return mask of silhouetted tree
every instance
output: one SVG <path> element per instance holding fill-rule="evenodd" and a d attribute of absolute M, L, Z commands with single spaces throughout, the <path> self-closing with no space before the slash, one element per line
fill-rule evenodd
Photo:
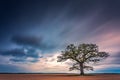
<path fill-rule="evenodd" d="M 79 70 L 80 71 L 80 75 L 84 75 L 84 69 L 89 70 L 93 70 L 93 67 L 92 66 L 88 66 L 89 63 L 94 63 L 98 62 L 103 59 L 107 58 L 109 55 L 108 53 L 104 52 L 99 52 L 98 47 L 96 44 L 81 44 L 78 46 L 73 45 L 75 44 L 71 44 L 66 47 L 65 51 L 62 51 L 62 53 L 59 57 L 58 55 L 58 62 L 60 62 L 65 61 L 69 59 L 70 60 L 74 62 L 72 63 L 74 63 L 72 67 L 69 68 L 70 72 L 72 70 Z"/>

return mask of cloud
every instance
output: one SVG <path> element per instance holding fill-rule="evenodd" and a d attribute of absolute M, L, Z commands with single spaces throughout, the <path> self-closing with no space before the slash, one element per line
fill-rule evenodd
<path fill-rule="evenodd" d="M 38 58 L 32 58 L 28 57 L 26 58 L 14 58 L 10 59 L 10 61 L 15 62 L 27 62 L 25 63 L 29 62 L 33 62 L 32 63 L 38 62 Z"/>
<path fill-rule="evenodd" d="M 38 37 L 32 36 L 23 36 L 17 35 L 19 36 L 14 36 L 12 37 L 12 41 L 17 44 L 20 45 L 32 46 L 36 46 L 36 47 L 40 45 L 42 40 L 43 39 Z"/>
<path fill-rule="evenodd" d="M 50 43 L 44 42 L 42 37 L 30 36 L 26 35 L 28 36 L 24 36 L 18 35 L 17 36 L 13 36 L 11 40 L 13 41 L 11 42 L 17 43 L 15 44 L 19 45 L 27 47 L 30 47 L 37 48 L 44 51 L 47 50 L 51 50 L 57 47 L 56 46 L 55 44 L 52 44 L 49 42 Z"/>
<path fill-rule="evenodd" d="M 7 56 L 20 57 L 31 57 L 35 58 L 39 57 L 39 54 L 35 52 L 37 51 L 33 49 L 30 49 L 26 51 L 24 50 L 26 49 L 13 49 L 11 50 L 6 51 L 2 51 L 1 50 L 0 55 Z"/>
<path fill-rule="evenodd" d="M 39 61 L 33 64 L 31 63 L 30 65 L 29 63 L 29 68 L 28 66 L 27 64 L 26 66 L 24 67 L 28 67 L 29 70 L 32 72 L 44 72 L 53 73 L 60 72 L 58 73 L 65 72 L 69 72 L 69 65 L 65 63 L 67 62 L 60 63 L 62 62 L 57 62 L 57 56 L 60 55 L 60 52 L 55 52 L 57 53 L 49 54 L 44 54 L 44 57 L 40 58 L 39 57 Z"/>
<path fill-rule="evenodd" d="M 120 66 L 120 52 L 119 52 L 115 53 L 115 54 L 110 56 L 112 60 L 111 63 L 112 64 L 119 64 Z"/>
<path fill-rule="evenodd" d="M 41 55 L 44 56 L 39 58 L 35 59 L 37 58 L 27 57 L 25 60 L 25 62 L 24 60 L 24 58 L 10 58 L 9 61 L 9 63 L 10 61 L 12 66 L 14 62 L 15 67 L 16 66 L 19 66 L 19 68 L 27 69 L 29 72 L 38 72 L 53 73 L 58 73 L 56 72 L 61 73 L 78 73 L 78 71 L 69 71 L 69 68 L 72 64 L 72 62 L 68 60 L 65 62 L 57 62 L 57 56 L 61 54 L 61 52 L 56 52 L 52 53 L 48 53 Z M 101 72 L 99 71 L 103 72 L 102 71 L 104 72 L 104 70 L 108 70 L 105 72 L 109 71 L 108 72 L 112 69 L 110 68 L 113 68 L 117 70 L 120 66 L 120 64 L 116 62 L 120 62 L 119 61 L 115 62 L 117 61 L 114 62 L 114 60 L 119 59 L 119 55 L 118 57 L 119 54 L 116 53 L 116 55 L 108 57 L 108 58 L 103 61 L 100 62 L 94 65 L 93 64 L 89 64 L 93 66 L 95 71 L 92 72 L 98 72 L 96 71 Z M 86 71 L 86 73 L 89 73 L 89 71 Z M 26 63 L 25 64 L 23 63 L 20 62 L 24 62 Z M 22 69 L 21 71 L 23 71 Z"/>
<path fill-rule="evenodd" d="M 19 49 L 12 49 L 14 50 L 2 51 L 1 50 L 0 55 L 7 56 L 20 57 L 26 56 L 25 55 L 25 54 L 23 50 Z"/>
<path fill-rule="evenodd" d="M 21 48 L 23 49 L 14 49 L 6 51 L 1 51 L 0 54 L 2 56 L 6 56 L 10 57 L 9 61 L 16 62 L 37 62 L 39 57 L 40 59 L 42 56 L 40 52 L 40 50 L 34 49 L 33 48 L 25 49 Z"/>
<path fill-rule="evenodd" d="M 39 58 L 41 58 L 43 53 L 48 51 L 48 52 L 53 49 L 54 49 L 56 45 L 52 44 L 53 43 L 48 44 L 44 42 L 43 41 L 41 37 L 29 36 L 21 36 L 17 35 L 19 36 L 13 36 L 11 40 L 19 46 L 21 46 L 17 48 L 7 49 L 1 50 L 0 53 L 1 56 L 9 57 L 9 62 L 20 63 L 30 63 L 28 62 L 33 63 L 35 63 L 39 61 Z"/>
<path fill-rule="evenodd" d="M 0 62 L 1 60 L 0 64 L 9 64 L 10 62 L 8 61 L 12 58 L 8 56 L 4 56 L 0 55 Z"/>

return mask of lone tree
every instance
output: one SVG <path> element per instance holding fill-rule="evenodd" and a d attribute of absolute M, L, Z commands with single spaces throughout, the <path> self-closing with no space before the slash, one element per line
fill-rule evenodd
<path fill-rule="evenodd" d="M 98 47 L 96 44 L 81 44 L 78 46 L 73 45 L 75 44 L 71 44 L 66 47 L 65 51 L 62 51 L 62 53 L 59 57 L 58 55 L 58 62 L 60 62 L 65 61 L 69 59 L 69 60 L 73 61 L 73 66 L 69 68 L 70 72 L 72 70 L 79 70 L 80 71 L 80 75 L 84 75 L 84 69 L 89 70 L 93 70 L 93 67 L 87 65 L 90 63 L 94 63 L 98 62 L 103 59 L 107 58 L 109 55 L 108 53 L 104 52 L 99 52 Z"/>

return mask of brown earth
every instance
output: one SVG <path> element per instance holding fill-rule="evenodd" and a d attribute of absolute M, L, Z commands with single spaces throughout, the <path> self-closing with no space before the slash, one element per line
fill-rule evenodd
<path fill-rule="evenodd" d="M 120 75 L 115 74 L 117 75 L 114 74 L 113 75 L 111 74 L 106 75 L 108 74 L 106 74 L 102 75 L 104 74 L 98 75 L 100 74 L 96 75 L 91 75 L 81 76 L 75 75 L 61 74 L 0 74 L 0 80 L 120 80 Z"/>

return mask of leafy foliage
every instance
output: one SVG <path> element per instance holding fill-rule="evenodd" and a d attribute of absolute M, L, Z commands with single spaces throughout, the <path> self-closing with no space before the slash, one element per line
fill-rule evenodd
<path fill-rule="evenodd" d="M 63 50 L 62 53 L 59 57 L 58 55 L 58 62 L 60 62 L 65 61 L 69 59 L 73 61 L 74 63 L 72 67 L 70 67 L 70 71 L 73 70 L 80 70 L 84 69 L 89 70 L 93 70 L 93 67 L 89 66 L 86 66 L 86 64 L 92 63 L 96 63 L 102 60 L 103 59 L 107 58 L 109 55 L 108 53 L 104 52 L 99 52 L 98 46 L 95 44 L 81 44 L 77 46 L 73 45 L 75 44 L 71 44 L 67 46 L 64 52 Z"/>

